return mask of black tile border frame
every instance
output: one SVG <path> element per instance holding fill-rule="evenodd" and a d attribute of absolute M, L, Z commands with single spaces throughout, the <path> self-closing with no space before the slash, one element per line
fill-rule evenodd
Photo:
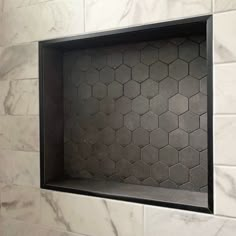
<path fill-rule="evenodd" d="M 184 19 L 165 22 L 132 27 L 115 30 L 99 32 L 100 33 L 82 34 L 84 35 L 63 38 L 43 41 L 39 42 L 39 90 L 40 112 L 40 187 L 43 189 L 71 193 L 110 199 L 150 205 L 161 206 L 165 207 L 212 214 L 214 213 L 214 176 L 213 153 L 213 36 L 212 15 L 207 15 L 198 17 Z M 152 29 L 191 23 L 198 23 L 201 22 L 206 22 L 207 62 L 207 68 L 208 72 L 207 81 L 207 87 L 208 93 L 207 100 L 208 112 L 207 110 L 208 134 L 208 208 L 165 202 L 130 197 L 113 195 L 104 193 L 98 193 L 90 191 L 86 191 L 60 186 L 56 186 L 45 181 L 44 138 L 44 109 L 43 105 L 44 99 L 44 93 L 43 89 L 44 85 L 44 75 L 43 71 L 44 69 L 42 61 L 43 49 L 46 46 L 56 45 L 57 48 L 59 44 L 69 42 L 64 49 L 73 49 L 77 41 L 83 39 L 92 39 L 96 40 L 97 37 L 104 37 L 114 35 L 123 34 Z"/>
<path fill-rule="evenodd" d="M 207 107 L 208 111 L 207 115 L 208 133 L 208 205 L 209 213 L 214 213 L 214 164 L 213 159 L 214 161 L 213 142 L 214 139 L 213 134 L 213 94 L 213 42 L 213 18 L 211 15 L 207 20 L 207 73 L 207 90 L 208 94 L 207 99 Z"/>

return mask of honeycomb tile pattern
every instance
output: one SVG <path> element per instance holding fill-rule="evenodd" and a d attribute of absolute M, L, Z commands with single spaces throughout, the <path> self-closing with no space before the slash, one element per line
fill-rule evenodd
<path fill-rule="evenodd" d="M 198 37 L 202 39 L 197 42 L 188 38 L 182 38 L 177 45 L 174 38 L 156 41 L 89 49 L 82 49 L 76 52 L 78 61 L 71 60 L 75 64 L 71 66 L 71 73 L 64 75 L 65 90 L 64 95 L 65 114 L 64 118 L 65 126 L 65 154 L 66 162 L 65 173 L 73 177 L 96 178 L 119 181 L 126 183 L 184 189 L 195 191 L 206 191 L 207 187 L 207 78 L 205 52 L 201 45 L 205 44 L 205 37 Z M 71 56 L 75 57 L 75 52 L 71 52 Z M 71 90 L 71 96 L 66 96 Z"/>

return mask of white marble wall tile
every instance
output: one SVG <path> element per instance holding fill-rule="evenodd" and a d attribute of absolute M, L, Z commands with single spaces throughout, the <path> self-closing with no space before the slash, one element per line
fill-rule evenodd
<path fill-rule="evenodd" d="M 38 79 L 25 79 L 23 80 L 1 81 L 0 82 L 0 88 L 1 92 L 0 99 L 0 114 L 17 115 L 38 115 L 39 113 L 39 95 L 38 90 L 39 92 L 38 83 Z"/>
<path fill-rule="evenodd" d="M 0 181 L 0 197 L 1 195 L 2 188 L 6 185 L 6 184 Z M 0 198 L 1 200 L 1 197 Z M 0 203 L 0 205 L 1 205 L 1 204 Z"/>
<path fill-rule="evenodd" d="M 141 0 L 118 0 L 120 1 L 112 0 L 85 0 L 85 24 L 86 32 L 106 30 L 109 29 L 149 23 L 154 22 L 167 21 L 173 19 L 189 17 L 211 13 L 211 0 Z"/>
<path fill-rule="evenodd" d="M 215 205 L 215 214 L 220 215 L 228 216 L 232 217 L 236 217 L 236 167 L 230 167 L 216 166 L 215 169 L 215 199 L 214 197 Z"/>
<path fill-rule="evenodd" d="M 215 164 L 228 165 L 236 165 L 235 149 L 236 131 L 236 116 L 227 116 L 223 115 L 225 116 L 216 116 L 214 119 L 214 160 Z"/>
<path fill-rule="evenodd" d="M 7 234 L 4 233 L 4 221 L 3 216 L 2 218 L 0 214 L 0 235 L 4 236 Z M 1 5 L 1 1 L 0 3 Z M 1 211 L 1 207 L 0 209 Z M 5 235 L 4 235 L 4 234 L 5 234 Z"/>
<path fill-rule="evenodd" d="M 3 184 L 0 180 L 0 223 L 1 221 L 1 196 L 3 189 L 6 185 L 4 182 Z M 0 228 L 1 228 L 1 227 L 0 226 Z M 1 235 L 1 234 L 0 233 L 0 235 Z"/>
<path fill-rule="evenodd" d="M 225 64 L 216 64 L 214 67 L 214 89 L 215 87 L 214 94 L 214 113 L 219 114 L 236 114 L 236 98 L 235 94 L 236 88 L 236 76 L 235 78 L 236 70 L 236 63 L 229 63 Z"/>
<path fill-rule="evenodd" d="M 19 185 L 39 187 L 39 181 L 40 177 L 39 170 L 39 153 L 37 152 L 26 152 L 18 151 L 4 150 L 0 150 L 0 182 Z"/>
<path fill-rule="evenodd" d="M 40 217 L 40 189 L 19 186 L 13 185 L 8 185 L 3 188 L 1 195 L 1 215 L 8 218 L 15 219 L 27 222 L 35 223 L 39 223 Z"/>
<path fill-rule="evenodd" d="M 11 79 L 21 79 L 34 78 L 38 78 L 38 43 L 28 43 L 30 44 L 17 45 L 19 46 L 4 47 L 0 49 L 0 82 L 5 81 Z M 3 30 L 1 29 L 0 33 Z"/>
<path fill-rule="evenodd" d="M 42 191 L 41 196 L 42 211 L 41 214 L 41 222 L 46 225 L 54 226 L 58 228 L 72 232 L 95 236 L 143 236 L 143 206 L 136 204 L 122 202 L 90 197 L 50 191 Z"/>
<path fill-rule="evenodd" d="M 4 103 L 9 91 L 10 82 L 7 80 L 5 80 L 1 81 L 0 79 L 0 115 L 4 115 L 6 114 L 5 109 L 5 105 Z"/>
<path fill-rule="evenodd" d="M 235 45 L 236 37 L 235 23 L 236 19 L 236 11 L 232 11 L 230 12 L 220 13 L 214 15 L 213 23 L 214 41 L 214 62 L 217 63 L 233 62 L 236 61 L 236 43 Z"/>
<path fill-rule="evenodd" d="M 81 235 L 67 232 L 59 231 L 54 230 L 37 224 L 31 224 L 24 222 L 19 221 L 17 220 L 7 219 L 2 217 L 1 219 L 0 217 L 0 235 L 3 236 L 83 236 Z"/>
<path fill-rule="evenodd" d="M 214 0 L 214 11 L 217 12 L 227 11 L 231 10 L 235 10 L 236 8 L 236 0 Z"/>
<path fill-rule="evenodd" d="M 84 11 L 83 0 L 59 0 L 55 1 L 48 1 L 44 3 L 29 6 L 20 8 L 3 13 L 1 18 L 0 45 L 4 46 L 9 45 L 17 44 L 25 42 L 31 42 L 36 40 L 40 40 L 59 37 L 80 34 L 84 32 Z"/>
<path fill-rule="evenodd" d="M 144 232 L 144 236 L 153 236 L 157 235 L 164 236 L 171 236 L 175 235 L 188 236 L 197 236 L 201 235 L 208 236 L 234 236 L 236 228 L 236 220 L 233 220 L 221 217 L 216 217 L 212 215 L 202 214 L 192 212 L 156 207 L 145 207 Z"/>
<path fill-rule="evenodd" d="M 3 10 L 3 1 L 5 0 L 0 0 L 0 15 Z"/>
<path fill-rule="evenodd" d="M 23 151 L 39 151 L 39 118 L 36 116 L 29 116 L 25 117 L 21 116 L 0 116 L 0 149 L 16 150 Z"/>
<path fill-rule="evenodd" d="M 43 3 L 50 1 L 56 1 L 54 0 L 1 0 L 2 2 L 2 8 L 1 8 L 3 12 L 12 10 L 17 8 L 21 8 L 24 7 L 38 4 Z M 0 5 L 1 7 L 1 3 Z"/>

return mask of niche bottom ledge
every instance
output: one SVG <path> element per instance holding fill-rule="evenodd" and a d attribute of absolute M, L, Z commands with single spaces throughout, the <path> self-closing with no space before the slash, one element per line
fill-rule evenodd
<path fill-rule="evenodd" d="M 185 190 L 172 189 L 157 187 L 137 185 L 133 184 L 121 183 L 113 181 L 100 180 L 76 178 L 77 179 L 70 179 L 58 181 L 53 181 L 46 184 L 43 188 L 52 190 L 82 194 L 99 197 L 110 198 L 118 200 L 123 200 L 133 202 L 156 205 L 168 207 L 173 208 L 177 208 L 194 211 L 209 213 L 211 213 L 208 208 L 208 194 L 206 193 L 189 191 Z"/>

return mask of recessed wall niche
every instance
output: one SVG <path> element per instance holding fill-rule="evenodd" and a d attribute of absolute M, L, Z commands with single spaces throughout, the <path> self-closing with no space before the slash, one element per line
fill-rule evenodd
<path fill-rule="evenodd" d="M 212 113 L 211 18 L 202 17 L 192 19 L 158 24 L 69 38 L 40 42 L 40 98 L 41 148 L 41 186 L 44 188 L 123 200 L 208 212 L 212 212 Z"/>

